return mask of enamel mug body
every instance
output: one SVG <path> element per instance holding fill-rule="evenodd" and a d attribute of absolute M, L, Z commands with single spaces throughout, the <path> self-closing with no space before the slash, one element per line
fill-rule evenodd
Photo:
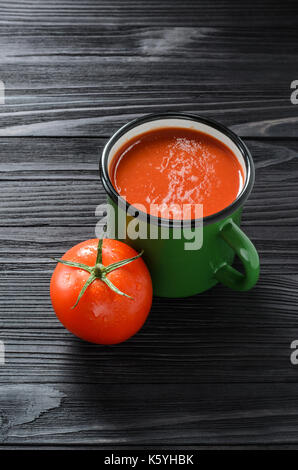
<path fill-rule="evenodd" d="M 108 233 L 112 233 L 112 237 L 120 239 L 132 246 L 138 251 L 144 250 L 143 257 L 150 271 L 155 295 L 166 297 L 185 297 L 200 293 L 212 287 L 219 282 L 234 290 L 243 291 L 252 288 L 258 280 L 259 272 L 259 258 L 255 247 L 240 227 L 242 208 L 253 187 L 254 181 L 254 164 L 249 151 L 240 138 L 224 126 L 212 120 L 193 115 L 178 113 L 166 113 L 145 116 L 125 125 L 115 133 L 105 146 L 100 163 L 100 172 L 103 184 L 108 196 L 108 202 L 112 210 L 108 218 Z M 215 138 L 228 146 L 237 158 L 242 167 L 245 178 L 242 188 L 235 201 L 223 210 L 204 218 L 182 221 L 151 216 L 130 206 L 117 192 L 113 186 L 109 174 L 111 161 L 119 149 L 129 140 L 148 131 L 163 127 L 176 127 L 198 130 Z M 140 238 L 130 235 L 129 224 L 137 216 Z M 244 269 L 239 271 L 232 266 L 235 256 L 239 257 Z"/>

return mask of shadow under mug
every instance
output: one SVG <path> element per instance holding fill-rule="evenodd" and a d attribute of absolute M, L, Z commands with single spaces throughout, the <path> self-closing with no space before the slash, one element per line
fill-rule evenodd
<path fill-rule="evenodd" d="M 108 219 L 108 228 L 115 234 L 115 238 L 121 239 L 139 251 L 144 250 L 143 257 L 150 271 L 155 295 L 165 297 L 185 297 L 200 293 L 212 287 L 219 282 L 237 291 L 249 290 L 257 282 L 259 274 L 259 256 L 253 244 L 240 228 L 242 208 L 252 189 L 254 182 L 254 164 L 249 151 L 240 138 L 229 129 L 213 120 L 191 114 L 177 113 L 148 114 L 125 125 L 114 134 L 105 146 L 100 163 L 100 171 L 102 182 L 115 215 L 112 219 Z M 110 177 L 110 164 L 117 151 L 129 140 L 145 132 L 164 127 L 177 127 L 197 130 L 212 136 L 226 145 L 234 153 L 242 167 L 245 177 L 243 187 L 235 200 L 230 205 L 219 212 L 204 218 L 180 221 L 151 216 L 141 211 L 137 211 L 139 224 L 143 224 L 139 231 L 149 235 L 142 239 L 129 236 L 126 229 L 133 217 L 130 206 L 117 192 L 113 186 Z M 203 236 L 201 248 L 194 250 L 186 250 L 185 246 L 194 235 Z M 243 264 L 243 273 L 231 266 L 236 254 Z M 150 235 L 153 223 L 157 228 L 157 238 L 151 239 Z M 117 235 L 124 230 L 119 225 L 119 219 L 126 225 L 124 238 Z M 162 233 L 167 226 L 169 238 L 164 239 Z M 119 217 L 119 211 L 124 212 L 124 217 Z M 183 221 L 183 230 L 180 226 Z"/>

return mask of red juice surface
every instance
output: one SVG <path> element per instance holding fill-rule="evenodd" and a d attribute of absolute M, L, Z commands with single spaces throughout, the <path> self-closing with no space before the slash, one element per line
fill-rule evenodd
<path fill-rule="evenodd" d="M 155 129 L 137 136 L 125 143 L 117 152 L 110 166 L 110 175 L 112 183 L 117 192 L 131 205 L 142 204 L 145 208 L 147 213 L 167 218 L 180 219 L 194 218 L 196 204 L 202 204 L 204 217 L 217 213 L 231 204 L 237 197 L 242 188 L 244 179 L 243 170 L 236 156 L 227 146 L 211 136 L 192 129 L 176 128 L 168 128 Z M 191 204 L 191 212 L 185 217 L 181 211 L 175 208 L 169 213 L 166 207 L 177 205 L 182 208 L 182 204 Z M 159 211 L 152 204 L 159 205 Z"/>

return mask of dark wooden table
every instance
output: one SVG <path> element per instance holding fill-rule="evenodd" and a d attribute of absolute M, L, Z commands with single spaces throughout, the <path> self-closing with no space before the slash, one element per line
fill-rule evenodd
<path fill-rule="evenodd" d="M 6 363 L 0 366 L 0 440 L 3 447 L 150 446 L 236 447 L 241 446 L 298 446 L 298 365 L 291 365 L 291 341 L 298 339 L 298 260 L 297 256 L 298 188 L 298 107 L 290 102 L 290 83 L 298 77 L 298 11 L 295 2 L 230 2 L 226 1 L 114 0 L 33 0 L 16 2 L 0 1 L 0 78 L 6 86 L 5 105 L 0 105 L 0 264 L 0 338 L 5 344 Z M 122 124 L 145 113 L 171 110 L 188 111 L 217 119 L 239 133 L 252 151 L 256 165 L 256 185 L 244 211 L 243 228 L 254 242 L 260 254 L 262 268 L 259 283 L 251 292 L 237 293 L 220 286 L 200 295 L 182 300 L 155 299 L 149 320 L 141 332 L 128 342 L 114 347 L 101 347 L 81 342 L 63 329 L 53 313 L 49 297 L 49 280 L 54 267 L 49 257 L 61 255 L 76 242 L 94 237 L 96 206 L 106 199 L 97 171 L 100 152 L 108 137 Z"/>

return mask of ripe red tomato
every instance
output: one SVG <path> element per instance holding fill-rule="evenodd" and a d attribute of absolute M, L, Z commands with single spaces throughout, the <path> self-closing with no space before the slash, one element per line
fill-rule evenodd
<path fill-rule="evenodd" d="M 52 304 L 58 318 L 65 327 L 77 336 L 87 341 L 99 344 L 115 344 L 125 341 L 137 332 L 143 325 L 149 313 L 152 302 L 152 284 L 149 272 L 143 260 L 139 257 L 127 263 L 120 261 L 139 256 L 133 248 L 119 241 L 108 239 L 101 241 L 97 239 L 92 239 L 80 243 L 68 250 L 57 265 L 51 278 L 50 291 Z"/>

